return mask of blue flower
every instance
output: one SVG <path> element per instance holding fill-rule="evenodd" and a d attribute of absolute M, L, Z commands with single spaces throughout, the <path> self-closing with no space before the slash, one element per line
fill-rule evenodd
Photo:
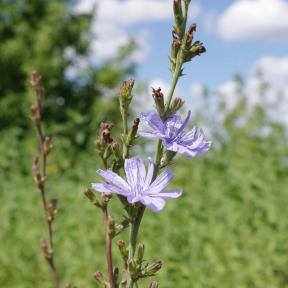
<path fill-rule="evenodd" d="M 127 201 L 130 203 L 134 203 L 139 201 L 153 211 L 158 213 L 165 205 L 164 199 L 171 199 L 179 197 L 182 193 L 182 189 L 170 190 L 163 190 L 172 180 L 175 175 L 169 168 L 162 173 L 151 183 L 154 171 L 154 166 L 152 158 L 148 157 L 149 166 L 148 168 L 147 177 L 145 166 L 141 158 L 138 156 L 136 157 L 125 160 L 124 168 L 126 176 L 126 181 L 110 169 L 105 171 L 99 169 L 97 173 L 109 182 L 109 185 L 103 181 L 100 183 L 92 183 L 92 188 L 99 192 L 106 192 L 115 193 L 127 197 Z"/>
<path fill-rule="evenodd" d="M 184 129 L 188 123 L 190 117 L 191 111 L 189 111 L 187 117 L 183 123 L 180 115 L 174 114 L 163 123 L 160 117 L 156 111 L 152 111 L 147 114 L 142 112 L 138 117 L 142 119 L 155 131 L 147 130 L 143 130 L 138 132 L 138 134 L 144 137 L 155 137 L 160 139 L 163 141 L 163 145 L 166 149 L 171 151 L 180 153 L 190 158 L 206 153 L 210 148 L 212 142 L 203 140 L 204 134 L 202 128 L 196 137 L 197 130 L 197 126 L 198 125 L 194 124 L 194 128 L 189 132 L 185 133 Z"/>

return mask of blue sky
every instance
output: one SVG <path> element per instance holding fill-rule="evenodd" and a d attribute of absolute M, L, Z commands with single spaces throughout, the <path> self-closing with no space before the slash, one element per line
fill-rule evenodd
<path fill-rule="evenodd" d="M 202 41 L 208 52 L 196 57 L 191 62 L 186 63 L 184 72 L 186 76 L 180 78 L 179 87 L 177 93 L 188 102 L 192 103 L 194 98 L 200 93 L 202 85 L 206 86 L 211 91 L 219 91 L 232 95 L 236 87 L 232 77 L 238 72 L 246 78 L 246 89 L 257 101 L 255 89 L 257 83 L 254 76 L 256 67 L 261 67 L 265 76 L 274 88 L 270 92 L 271 101 L 275 100 L 274 91 L 281 89 L 288 98 L 288 0 L 237 0 L 233 1 L 223 0 L 212 1 L 208 0 L 197 1 L 192 0 L 190 6 L 188 24 L 197 23 L 197 30 L 193 39 Z M 92 10 L 92 3 L 97 5 L 95 18 L 91 29 L 97 38 L 92 45 L 91 60 L 97 62 L 111 57 L 120 45 L 125 43 L 130 35 L 135 35 L 143 49 L 133 56 L 138 62 L 136 80 L 147 81 L 156 86 L 159 82 L 165 93 L 171 81 L 168 56 L 172 41 L 171 30 L 174 23 L 173 14 L 172 0 L 80 0 L 75 9 L 79 13 Z M 283 115 L 288 115 L 287 111 L 282 110 Z"/>

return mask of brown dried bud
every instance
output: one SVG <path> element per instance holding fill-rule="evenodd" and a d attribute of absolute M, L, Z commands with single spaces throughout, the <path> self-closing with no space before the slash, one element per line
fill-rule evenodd
<path fill-rule="evenodd" d="M 47 245 L 45 240 L 42 237 L 40 240 L 40 244 L 42 248 L 42 254 L 48 262 L 49 260 L 50 262 L 51 256 L 51 255 L 49 251 L 48 250 L 48 245 Z"/>
<path fill-rule="evenodd" d="M 131 146 L 136 138 L 137 138 L 137 134 L 138 128 L 140 121 L 139 117 L 138 119 L 137 117 L 133 122 L 133 123 L 130 128 L 128 134 L 127 141 L 127 143 L 128 141 L 127 146 Z"/>
<path fill-rule="evenodd" d="M 111 124 L 105 123 L 101 123 L 100 128 L 100 133 L 99 138 L 101 142 L 102 145 L 107 144 L 109 144 L 113 142 L 113 140 L 110 136 L 111 129 L 114 127 L 114 124 L 110 123 Z"/>
<path fill-rule="evenodd" d="M 164 96 L 162 92 L 161 94 L 161 88 L 159 87 L 156 91 L 153 87 L 152 90 L 152 96 L 155 102 L 157 111 L 160 118 L 163 118 L 165 114 Z"/>
<path fill-rule="evenodd" d="M 30 81 L 31 85 L 35 87 L 35 89 L 38 85 L 41 78 L 41 76 L 38 76 L 37 72 L 36 71 L 32 71 L 31 74 L 31 79 Z"/>
<path fill-rule="evenodd" d="M 34 156 L 36 157 L 33 157 L 33 164 L 32 169 L 34 176 L 34 180 L 37 186 L 40 190 L 43 189 L 44 185 L 44 180 L 46 180 L 41 177 L 41 174 L 39 170 L 37 165 L 39 157 L 38 156 Z"/>
<path fill-rule="evenodd" d="M 47 207 L 47 213 L 48 221 L 52 222 L 54 219 L 54 217 L 57 212 L 56 208 L 57 200 L 58 199 L 52 199 L 50 204 Z"/>
<path fill-rule="evenodd" d="M 48 155 L 50 152 L 53 146 L 53 144 L 51 144 L 52 134 L 49 134 L 46 138 L 45 136 L 44 146 L 44 150 L 46 155 Z"/>
<path fill-rule="evenodd" d="M 107 205 L 107 204 L 112 198 L 112 193 L 104 192 L 106 193 L 102 193 L 102 198 L 104 206 L 105 205 Z"/>
<path fill-rule="evenodd" d="M 153 276 L 154 276 L 156 272 L 160 270 L 162 266 L 162 262 L 160 261 L 158 262 L 154 262 L 154 263 L 149 265 L 145 268 L 141 271 L 142 277 Z"/>

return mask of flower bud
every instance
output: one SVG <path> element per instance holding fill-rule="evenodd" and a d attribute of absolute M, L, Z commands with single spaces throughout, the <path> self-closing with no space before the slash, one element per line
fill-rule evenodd
<path fill-rule="evenodd" d="M 107 160 L 113 152 L 111 145 L 110 143 L 106 148 L 104 152 L 103 159 L 103 160 Z"/>
<path fill-rule="evenodd" d="M 153 87 L 152 90 L 153 93 L 152 96 L 155 102 L 157 111 L 160 118 L 163 118 L 165 114 L 165 110 L 164 99 L 163 93 L 161 93 L 161 88 L 159 87 L 156 91 Z"/>
<path fill-rule="evenodd" d="M 114 155 L 116 161 L 118 166 L 120 167 L 124 167 L 123 153 L 122 148 L 121 148 L 119 143 L 115 142 L 114 141 L 111 145 Z"/>
<path fill-rule="evenodd" d="M 52 222 L 54 219 L 54 217 L 57 212 L 56 208 L 57 200 L 58 199 L 52 199 L 50 204 L 48 204 L 47 209 L 47 213 L 48 221 Z"/>
<path fill-rule="evenodd" d="M 51 257 L 51 255 L 49 251 L 48 250 L 48 246 L 46 242 L 42 237 L 40 240 L 40 244 L 42 248 L 42 254 L 47 261 L 50 261 Z"/>
<path fill-rule="evenodd" d="M 39 157 L 38 156 L 34 156 L 36 157 L 33 157 L 33 164 L 32 169 L 34 176 L 34 180 L 37 186 L 40 190 L 43 189 L 44 185 L 44 181 L 45 179 L 41 177 L 41 174 L 39 170 L 37 165 Z"/>
<path fill-rule="evenodd" d="M 111 215 L 109 215 L 108 220 L 108 234 L 111 239 L 115 236 L 115 218 Z"/>
<path fill-rule="evenodd" d="M 71 288 L 71 286 L 68 282 L 65 286 L 65 288 Z"/>
<path fill-rule="evenodd" d="M 128 288 L 126 287 L 127 281 L 127 275 L 125 272 L 120 282 L 119 287 L 120 288 Z"/>
<path fill-rule="evenodd" d="M 136 118 L 131 126 L 129 132 L 128 131 L 127 143 L 128 141 L 127 146 L 131 146 L 136 138 L 137 136 L 138 127 L 140 122 L 140 119 L 138 118 Z"/>
<path fill-rule="evenodd" d="M 115 267 L 113 273 L 115 283 L 118 283 L 119 273 L 119 268 L 117 267 Z"/>
<path fill-rule="evenodd" d="M 32 121 L 33 125 L 37 126 L 35 125 L 37 125 L 37 120 L 38 122 L 40 118 L 39 114 L 39 110 L 37 106 L 36 108 L 33 104 L 30 108 L 30 111 L 31 113 L 29 117 Z"/>
<path fill-rule="evenodd" d="M 149 265 L 145 268 L 142 270 L 141 274 L 145 277 L 150 276 L 154 276 L 156 272 L 160 270 L 162 266 L 162 265 L 161 261 L 157 262 L 153 262 L 155 263 Z"/>
<path fill-rule="evenodd" d="M 150 286 L 149 288 L 158 288 L 158 283 L 155 281 L 153 281 Z"/>
<path fill-rule="evenodd" d="M 101 270 L 100 272 L 99 270 L 95 272 L 92 276 L 100 283 L 104 285 L 105 284 L 107 284 L 107 282 L 105 278 L 101 272 Z"/>
<path fill-rule="evenodd" d="M 84 189 L 86 190 L 83 192 L 93 205 L 98 206 L 96 207 L 102 208 L 102 204 L 101 202 L 95 194 L 94 196 L 94 194 L 88 187 Z"/>
<path fill-rule="evenodd" d="M 117 243 L 119 250 L 121 258 L 125 261 L 129 260 L 128 259 L 129 250 L 128 250 L 124 241 L 122 240 L 118 240 Z"/>
<path fill-rule="evenodd" d="M 112 193 L 106 192 L 105 193 L 101 193 L 102 201 L 102 206 L 104 205 L 105 207 L 108 203 L 112 198 Z"/>
<path fill-rule="evenodd" d="M 45 136 L 44 146 L 44 150 L 46 155 L 48 155 L 50 152 L 53 146 L 51 143 L 52 134 L 49 134 L 46 138 Z"/>
<path fill-rule="evenodd" d="M 32 71 L 31 74 L 31 78 L 30 82 L 32 86 L 37 87 L 41 78 L 41 76 L 38 76 L 37 72 L 36 71 Z"/>
<path fill-rule="evenodd" d="M 136 264 L 136 263 L 133 257 L 131 258 L 127 261 L 129 274 L 133 282 L 138 279 L 138 270 Z"/>
<path fill-rule="evenodd" d="M 135 220 L 138 214 L 138 211 L 141 205 L 141 202 L 136 202 L 129 205 L 129 214 L 128 212 L 130 222 L 133 223 L 134 223 Z"/>
<path fill-rule="evenodd" d="M 127 109 L 133 97 L 131 94 L 131 92 L 135 82 L 135 80 L 136 79 L 132 78 L 131 79 L 127 81 L 123 81 L 123 86 L 120 87 L 117 93 L 117 94 L 119 98 L 120 106 L 120 111 L 123 119 L 125 113 L 127 116 Z"/>
<path fill-rule="evenodd" d="M 183 105 L 184 105 L 185 101 L 184 101 L 180 98 L 176 97 L 169 106 L 167 113 L 166 111 L 166 116 L 167 118 L 170 117 L 174 114 L 176 114 L 178 110 L 180 110 Z"/>
<path fill-rule="evenodd" d="M 160 161 L 159 169 L 160 167 L 160 169 L 165 167 L 171 164 L 171 162 L 176 155 L 178 153 L 173 151 L 167 150 L 165 149 L 162 157 Z"/>
<path fill-rule="evenodd" d="M 143 261 L 144 249 L 145 248 L 144 244 L 139 244 L 136 250 L 135 256 L 135 260 L 137 265 L 141 265 Z"/>
<path fill-rule="evenodd" d="M 181 32 L 183 29 L 182 25 L 184 20 L 183 13 L 182 9 L 181 0 L 174 0 L 173 3 L 173 7 L 174 13 L 175 23 L 177 26 L 177 33 L 179 35 L 181 35 Z"/>
<path fill-rule="evenodd" d="M 99 139 L 95 141 L 94 144 L 95 145 L 95 149 L 100 157 L 102 158 L 105 150 L 104 149 L 102 143 L 101 145 L 101 140 Z"/>

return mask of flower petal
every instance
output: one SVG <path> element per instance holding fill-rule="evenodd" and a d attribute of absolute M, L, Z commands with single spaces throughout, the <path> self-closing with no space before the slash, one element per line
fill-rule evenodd
<path fill-rule="evenodd" d="M 194 151 L 198 154 L 196 155 L 202 155 L 208 151 L 210 149 L 212 141 L 207 141 L 209 142 L 203 141 L 201 144 L 201 148 L 200 146 L 197 148 L 192 150 Z"/>
<path fill-rule="evenodd" d="M 141 203 L 147 207 L 148 208 L 155 212 L 160 212 L 158 211 L 162 210 L 165 205 L 165 201 L 161 198 L 156 198 L 158 197 L 152 198 L 148 196 L 142 196 L 140 199 Z"/>
<path fill-rule="evenodd" d="M 154 110 L 146 114 L 142 112 L 139 116 L 139 118 L 140 118 L 146 122 L 149 126 L 155 130 L 157 130 L 162 133 L 164 134 L 164 126 L 162 121 L 160 117 L 156 111 Z"/>
<path fill-rule="evenodd" d="M 169 143 L 165 142 L 163 142 L 163 146 L 168 150 L 176 152 L 178 151 L 178 146 L 176 142 Z"/>
<path fill-rule="evenodd" d="M 182 194 L 182 189 L 177 189 L 173 190 L 165 190 L 156 195 L 158 197 L 159 197 L 163 199 L 172 199 L 180 197 Z M 156 197 L 152 195 L 151 195 L 149 196 L 152 197 Z"/>
<path fill-rule="evenodd" d="M 131 188 L 131 190 L 134 194 L 136 196 L 142 192 L 142 188 L 144 184 L 146 176 L 146 171 L 145 166 L 142 160 L 139 156 L 128 159 L 126 159 L 124 164 L 125 172 L 126 176 Z"/>
<path fill-rule="evenodd" d="M 159 193 L 160 192 L 171 182 L 175 175 L 171 170 L 172 169 L 168 168 L 158 176 L 152 184 L 142 193 L 144 196 L 153 194 L 154 195 Z"/>
<path fill-rule="evenodd" d="M 167 140 L 171 139 L 164 134 L 158 131 L 144 130 L 142 130 L 137 132 L 140 136 L 148 138 L 160 138 L 162 140 L 166 140 L 167 138 Z"/>
<path fill-rule="evenodd" d="M 110 193 L 113 193 L 121 195 L 128 197 L 131 193 L 129 190 L 123 190 L 113 186 L 106 183 L 103 180 L 101 181 L 103 186 L 108 190 L 109 190 Z"/>
<path fill-rule="evenodd" d="M 188 123 L 188 122 L 190 118 L 191 112 L 191 110 L 188 111 L 188 116 L 187 117 L 179 129 L 177 133 L 178 136 L 184 129 Z"/>
<path fill-rule="evenodd" d="M 103 184 L 99 183 L 91 183 L 91 185 L 92 189 L 93 189 L 98 192 L 110 192 L 110 190 L 109 190 L 106 188 L 105 188 Z"/>
<path fill-rule="evenodd" d="M 148 170 L 145 182 L 143 186 L 143 191 L 144 191 L 148 188 L 151 183 L 153 177 L 154 171 L 154 165 L 153 161 L 151 157 L 148 157 L 148 164 L 149 162 Z"/>
<path fill-rule="evenodd" d="M 100 169 L 96 171 L 99 175 L 106 179 L 107 181 L 113 185 L 118 187 L 124 190 L 127 190 L 128 188 L 127 184 L 125 181 L 125 180 L 115 173 L 110 169 L 104 171 Z"/>
<path fill-rule="evenodd" d="M 175 138 L 178 133 L 179 128 L 182 126 L 182 121 L 181 116 L 177 114 L 173 114 L 171 117 L 166 120 L 164 124 L 165 134 L 168 135 L 171 140 Z"/>
<path fill-rule="evenodd" d="M 198 146 L 202 143 L 204 135 L 204 133 L 202 129 L 200 129 L 197 139 L 190 145 L 186 147 L 190 148 L 188 149 L 193 149 L 198 148 Z"/>

